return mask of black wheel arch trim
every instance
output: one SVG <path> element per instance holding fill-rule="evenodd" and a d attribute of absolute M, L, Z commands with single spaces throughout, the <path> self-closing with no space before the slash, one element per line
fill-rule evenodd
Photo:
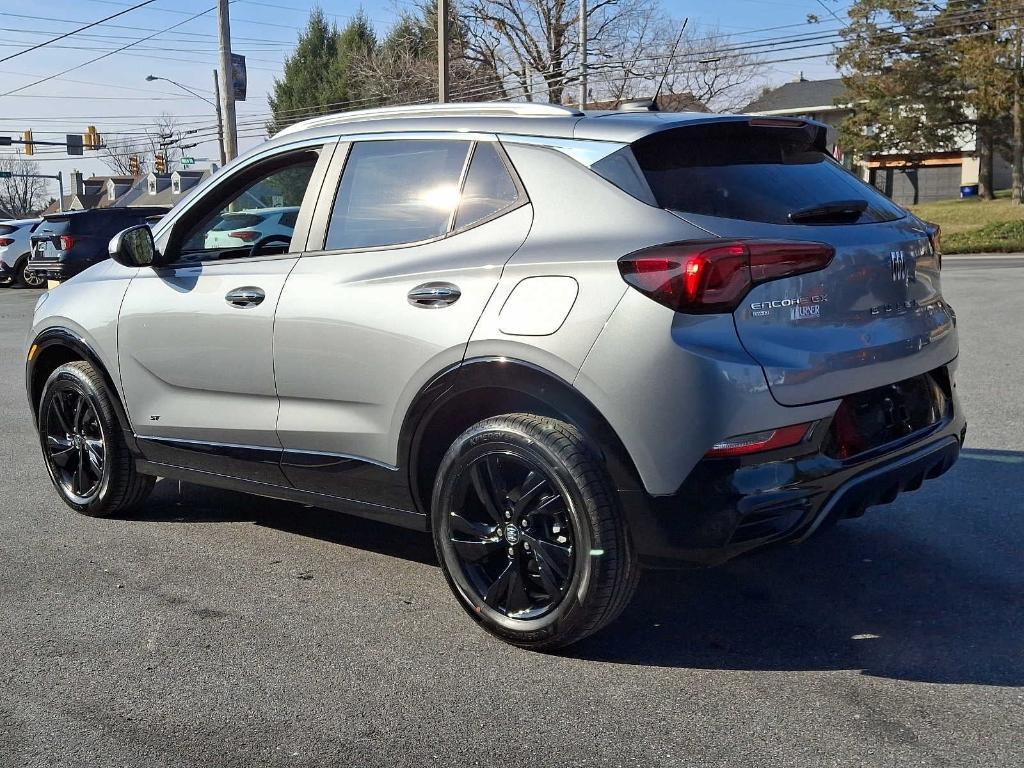
<path fill-rule="evenodd" d="M 643 488 L 637 469 L 619 436 L 596 407 L 569 382 L 539 365 L 523 360 L 501 356 L 482 356 L 463 360 L 441 371 L 418 392 L 407 411 L 399 437 L 398 456 L 399 465 L 406 468 L 411 493 L 419 511 L 426 513 L 427 509 L 422 500 L 429 499 L 431 489 L 420 489 L 418 460 L 424 437 L 433 417 L 443 408 L 458 398 L 479 389 L 502 389 L 543 402 L 548 412 L 578 427 L 593 444 L 604 461 L 618 490 L 639 490 Z"/>
<path fill-rule="evenodd" d="M 31 341 L 36 350 L 26 362 L 26 390 L 33 418 L 33 422 L 38 428 L 38 414 L 39 400 L 45 380 L 40 381 L 37 366 L 47 350 L 56 347 L 62 347 L 73 353 L 79 359 L 89 362 L 101 375 L 110 395 L 111 403 L 126 442 L 133 456 L 137 458 L 142 455 L 135 440 L 133 430 L 120 391 L 100 357 L 85 339 L 78 334 L 64 327 L 50 327 L 41 332 Z"/>

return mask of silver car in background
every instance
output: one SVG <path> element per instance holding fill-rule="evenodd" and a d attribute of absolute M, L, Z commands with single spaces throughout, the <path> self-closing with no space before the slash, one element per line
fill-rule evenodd
<path fill-rule="evenodd" d="M 716 563 L 773 542 L 802 540 L 840 518 L 857 516 L 946 471 L 957 458 L 965 431 L 954 375 L 958 351 L 955 314 L 941 296 L 938 233 L 836 164 L 826 151 L 824 126 L 806 120 L 647 111 L 591 112 L 540 104 L 459 104 L 385 109 L 321 117 L 292 126 L 205 181 L 155 226 L 126 229 L 110 243 L 112 257 L 45 295 L 37 306 L 27 357 L 27 388 L 49 474 L 65 503 L 87 515 L 123 515 L 143 503 L 158 476 L 318 505 L 432 533 L 443 573 L 468 615 L 503 640 L 539 650 L 568 645 L 607 625 L 629 601 L 640 568 Z M 264 205 L 298 209 L 289 230 L 238 243 L 207 238 L 227 214 Z"/>
<path fill-rule="evenodd" d="M 42 287 L 46 280 L 26 271 L 31 251 L 30 235 L 43 220 L 39 218 L 0 221 L 0 285 L 14 285 L 24 287 Z"/>

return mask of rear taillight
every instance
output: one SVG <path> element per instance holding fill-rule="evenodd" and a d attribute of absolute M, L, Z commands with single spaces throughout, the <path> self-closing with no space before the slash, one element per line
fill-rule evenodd
<path fill-rule="evenodd" d="M 73 237 L 66 235 L 59 236 L 59 241 L 60 249 L 64 251 L 70 250 L 74 244 L 75 240 Z"/>
<path fill-rule="evenodd" d="M 618 259 L 620 274 L 628 284 L 658 302 L 677 311 L 689 313 L 708 313 L 731 312 L 755 284 L 818 270 L 828 265 L 834 254 L 834 249 L 825 243 L 745 240 L 692 242 L 651 247 Z"/>
<path fill-rule="evenodd" d="M 941 237 L 941 227 L 936 224 L 930 224 L 928 237 L 931 247 L 932 253 L 935 259 L 937 269 L 941 270 L 942 264 Z"/>
<path fill-rule="evenodd" d="M 730 457 L 762 452 L 793 446 L 804 441 L 813 423 L 813 422 L 787 426 L 733 437 L 715 444 L 705 455 L 710 458 Z"/>
<path fill-rule="evenodd" d="M 235 238 L 239 239 L 245 242 L 252 242 L 260 237 L 260 233 L 252 230 L 241 230 L 237 231 L 229 232 L 229 236 Z"/>
<path fill-rule="evenodd" d="M 0 247 L 6 247 L 11 245 L 15 242 L 13 239 L 0 237 Z"/>

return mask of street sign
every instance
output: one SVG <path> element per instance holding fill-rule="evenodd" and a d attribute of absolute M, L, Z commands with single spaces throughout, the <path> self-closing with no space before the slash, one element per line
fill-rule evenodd
<path fill-rule="evenodd" d="M 180 158 L 180 162 L 182 166 L 187 167 L 192 165 L 196 162 L 195 158 L 185 156 Z"/>
<path fill-rule="evenodd" d="M 84 139 L 82 134 L 66 134 L 67 155 L 83 155 Z"/>
<path fill-rule="evenodd" d="M 231 53 L 232 84 L 235 101 L 245 101 L 247 88 L 247 77 L 245 56 L 239 54 Z"/>
<path fill-rule="evenodd" d="M 0 171 L 0 179 L 7 179 L 12 177 L 12 172 L 8 171 Z"/>

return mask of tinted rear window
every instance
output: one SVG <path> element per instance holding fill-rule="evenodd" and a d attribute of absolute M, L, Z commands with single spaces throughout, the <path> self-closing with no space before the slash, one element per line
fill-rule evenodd
<path fill-rule="evenodd" d="M 128 209 L 102 209 L 99 211 L 45 219 L 34 232 L 38 234 L 71 234 L 79 236 L 86 236 L 90 235 L 110 237 L 123 229 L 134 225 L 146 223 L 146 218 L 151 212 Z"/>
<path fill-rule="evenodd" d="M 264 217 L 261 215 L 242 213 L 224 215 L 221 220 L 212 229 L 212 231 L 223 231 L 241 228 L 248 228 L 256 225 L 263 221 Z"/>
<path fill-rule="evenodd" d="M 753 126 L 746 122 L 726 122 L 675 129 L 644 138 L 633 145 L 633 154 L 659 206 L 687 213 L 778 224 L 790 223 L 790 215 L 840 201 L 862 204 L 863 210 L 852 224 L 895 220 L 906 214 L 875 189 L 864 183 L 815 146 L 813 127 L 786 128 Z M 817 223 L 837 223 L 826 219 Z"/>
<path fill-rule="evenodd" d="M 0 224 L 0 236 L 12 234 L 18 231 L 19 227 L 8 225 L 4 225 Z"/>

